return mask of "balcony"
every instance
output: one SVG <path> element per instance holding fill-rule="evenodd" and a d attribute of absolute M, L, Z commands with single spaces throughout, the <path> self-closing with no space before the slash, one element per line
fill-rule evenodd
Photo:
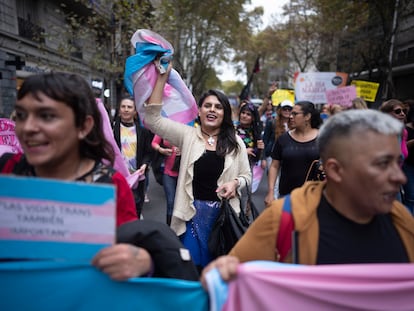
<path fill-rule="evenodd" d="M 38 43 L 45 43 L 44 32 L 45 34 L 45 29 L 35 24 L 28 20 L 18 17 L 18 22 L 19 36 L 23 37 L 23 38 L 31 40 Z"/>

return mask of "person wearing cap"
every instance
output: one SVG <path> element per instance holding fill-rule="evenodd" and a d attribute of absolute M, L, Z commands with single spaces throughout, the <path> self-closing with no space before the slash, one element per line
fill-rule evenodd
<path fill-rule="evenodd" d="M 290 122 L 293 129 L 286 132 L 278 137 L 273 147 L 271 155 L 272 159 L 268 175 L 268 192 L 265 198 L 265 204 L 268 205 L 275 199 L 274 192 L 275 184 L 277 177 L 280 171 L 279 191 L 280 197 L 289 193 L 295 188 L 300 187 L 305 181 L 307 172 L 313 161 L 319 159 L 319 151 L 316 142 L 319 130 L 318 129 L 322 122 L 319 112 L 313 103 L 306 101 L 300 101 L 295 104 L 290 113 Z"/>

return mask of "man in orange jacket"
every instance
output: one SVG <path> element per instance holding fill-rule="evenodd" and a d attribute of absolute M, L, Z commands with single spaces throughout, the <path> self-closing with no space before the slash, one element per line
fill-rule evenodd
<path fill-rule="evenodd" d="M 227 256 L 223 256 L 214 261 L 204 269 L 202 277 L 203 282 L 205 273 L 214 267 L 218 268 L 224 280 L 230 280 L 236 276 L 238 263 L 254 260 L 270 260 L 277 261 L 281 258 L 279 248 L 286 242 L 297 250 L 294 261 L 291 250 L 282 261 L 306 264 L 384 263 L 414 262 L 414 218 L 403 205 L 395 199 L 406 179 L 400 167 L 402 159 L 400 150 L 399 139 L 402 129 L 402 124 L 388 115 L 372 110 L 353 110 L 340 113 L 328 119 L 321 128 L 318 139 L 321 157 L 326 175 L 326 182 L 308 182 L 290 193 L 291 207 L 291 215 L 294 224 L 295 240 L 280 242 L 279 235 L 291 237 L 293 232 L 279 232 L 279 228 L 286 228 L 281 223 L 282 208 L 285 198 L 274 201 L 256 220 Z"/>

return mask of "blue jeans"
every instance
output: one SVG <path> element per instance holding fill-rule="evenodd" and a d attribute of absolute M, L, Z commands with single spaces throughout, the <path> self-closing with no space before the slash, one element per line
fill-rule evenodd
<path fill-rule="evenodd" d="M 173 209 L 176 190 L 177 182 L 178 177 L 175 177 L 164 174 L 163 177 L 163 186 L 166 198 L 167 208 L 167 224 L 169 225 L 170 223 L 171 217 L 173 213 Z"/>
<path fill-rule="evenodd" d="M 414 166 L 405 164 L 403 166 L 403 171 L 405 174 L 407 178 L 407 182 L 404 186 L 403 184 L 404 194 L 404 202 L 403 202 L 412 214 L 414 211 Z"/>

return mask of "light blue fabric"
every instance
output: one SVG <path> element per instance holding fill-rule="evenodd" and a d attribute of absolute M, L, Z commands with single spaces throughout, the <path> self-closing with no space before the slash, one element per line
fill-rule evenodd
<path fill-rule="evenodd" d="M 228 297 L 229 286 L 227 282 L 223 281 L 217 268 L 214 269 L 209 271 L 206 275 L 206 280 L 208 288 L 209 294 L 210 307 L 210 311 L 221 311 Z"/>
<path fill-rule="evenodd" d="M 159 45 L 154 44 L 150 43 L 144 43 L 138 42 L 136 45 L 136 54 L 131 56 L 127 58 L 125 67 L 124 78 L 124 84 L 129 93 L 133 96 L 133 82 L 132 77 L 134 73 L 140 70 L 145 66 L 153 61 L 160 54 L 171 55 L 171 50 L 163 48 Z"/>
<path fill-rule="evenodd" d="M 229 292 L 229 284 L 222 279 L 219 272 L 217 268 L 215 268 L 206 273 L 206 281 L 209 293 L 210 311 L 220 311 L 224 306 L 228 298 Z M 242 264 L 248 266 L 255 266 L 260 267 L 264 269 L 270 269 L 281 266 L 285 268 L 295 268 L 301 266 L 296 264 L 290 264 L 268 261 L 253 261 Z"/>
<path fill-rule="evenodd" d="M 208 296 L 199 282 L 171 279 L 149 278 L 136 278 L 121 282 L 111 281 L 108 276 L 87 264 L 44 261 L 36 262 L 24 261 L 22 262 L 8 262 L 0 263 L 0 310 L 73 311 L 111 310 L 134 311 L 141 310 L 162 311 L 166 310 L 173 311 L 191 310 L 196 311 L 208 311 Z"/>

